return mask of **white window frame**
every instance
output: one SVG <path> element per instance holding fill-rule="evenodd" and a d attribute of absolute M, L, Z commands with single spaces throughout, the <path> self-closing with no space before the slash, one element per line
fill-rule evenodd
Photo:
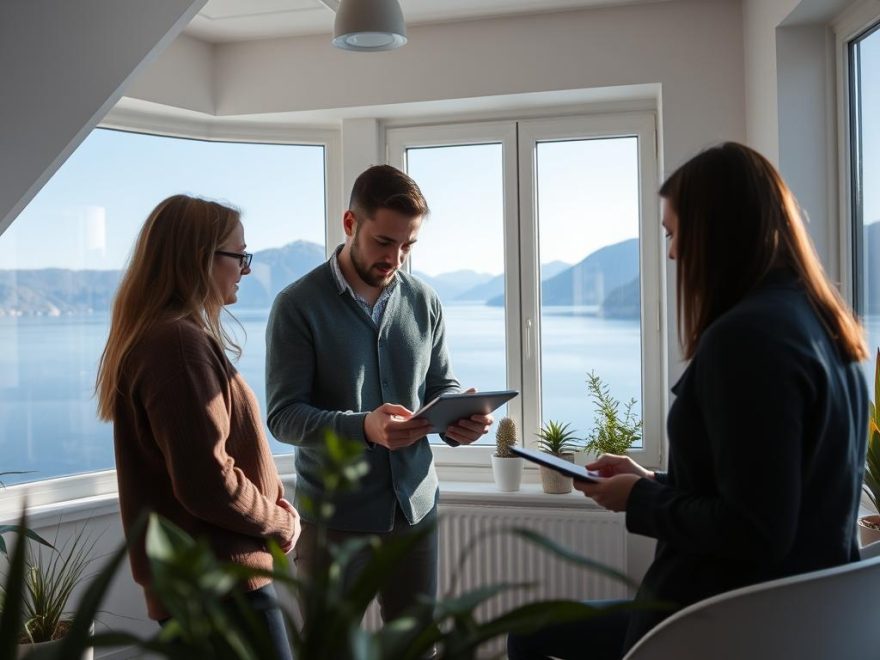
<path fill-rule="evenodd" d="M 523 249 L 522 280 L 522 307 L 529 312 L 522 320 L 524 329 L 529 323 L 536 329 L 531 334 L 533 345 L 526 348 L 523 356 L 524 376 L 534 382 L 532 390 L 538 401 L 526 401 L 524 428 L 540 428 L 541 353 L 535 338 L 541 336 L 540 289 L 536 230 L 535 147 L 539 141 L 636 137 L 638 141 L 639 195 L 639 252 L 641 311 L 641 363 L 643 438 L 642 447 L 628 450 L 634 460 L 653 470 L 661 466 L 665 421 L 665 385 L 666 381 L 662 348 L 665 344 L 661 302 L 665 277 L 664 257 L 657 191 L 659 185 L 656 146 L 656 119 L 653 113 L 640 112 L 530 120 L 519 122 L 519 134 L 521 243 L 530 249 Z"/>
<path fill-rule="evenodd" d="M 852 167 L 852 129 L 851 118 L 852 104 L 849 75 L 850 69 L 849 43 L 880 21 L 880 6 L 876 0 L 863 0 L 852 5 L 831 23 L 835 38 L 834 63 L 836 74 L 838 184 L 839 196 L 838 216 L 840 220 L 838 230 L 841 294 L 856 307 L 855 239 L 853 234 L 855 215 L 853 206 Z"/>
<path fill-rule="evenodd" d="M 539 345 L 540 317 L 539 284 L 535 213 L 534 166 L 535 140 L 582 139 L 631 136 L 638 138 L 639 153 L 641 321 L 643 446 L 630 452 L 635 460 L 652 469 L 662 466 L 666 406 L 665 309 L 665 280 L 664 253 L 657 195 L 659 180 L 655 113 L 641 111 L 464 123 L 448 123 L 415 127 L 387 127 L 386 132 L 386 156 L 389 164 L 406 170 L 405 153 L 408 148 L 494 143 L 501 143 L 503 149 L 505 274 L 519 273 L 519 278 L 505 277 L 508 386 L 522 392 L 511 404 L 508 413 L 524 429 L 538 428 L 541 379 Z M 494 450 L 493 444 L 452 449 L 434 444 L 434 457 L 442 476 L 461 479 L 488 478 L 489 457 Z M 527 437 L 524 444 L 534 445 L 534 438 Z M 530 379 L 530 387 L 523 388 L 524 379 Z"/>
<path fill-rule="evenodd" d="M 341 131 L 324 128 L 312 128 L 294 124 L 268 123 L 207 118 L 193 118 L 176 114 L 160 114 L 127 107 L 124 101 L 107 115 L 97 127 L 147 135 L 214 142 L 230 142 L 256 144 L 274 144 L 296 146 L 322 146 L 324 151 L 325 205 L 325 250 L 328 257 L 335 245 L 330 242 L 330 224 L 342 216 L 342 198 L 338 193 L 342 185 Z M 16 520 L 24 505 L 31 509 L 35 507 L 48 507 L 65 502 L 90 498 L 98 500 L 117 493 L 116 469 L 110 469 L 48 479 L 28 483 L 6 486 L 0 498 L 0 521 Z M 285 478 L 294 473 L 294 454 L 274 456 L 279 473 Z"/>
<path fill-rule="evenodd" d="M 480 122 L 386 129 L 386 157 L 389 164 L 406 172 L 406 148 L 488 144 L 502 144 L 503 210 L 504 235 L 503 240 L 505 274 L 519 268 L 519 250 L 516 233 L 508 230 L 509 226 L 518 227 L 516 190 L 506 183 L 515 179 L 517 166 L 516 127 L 512 121 Z M 449 476 L 459 476 L 469 471 L 484 479 L 488 478 L 487 468 L 495 444 L 456 449 L 438 445 L 431 446 L 438 466 L 456 468 Z M 519 361 L 512 359 L 511 343 L 520 346 L 519 325 L 519 309 L 516 302 L 512 305 L 505 304 L 505 330 L 508 344 L 506 352 L 507 387 L 522 391 L 522 376 Z M 508 415 L 515 420 L 522 420 L 521 397 L 516 397 L 508 403 Z M 519 297 L 515 281 L 505 276 L 505 300 L 518 301 Z M 426 245 L 420 249 L 432 249 Z"/>

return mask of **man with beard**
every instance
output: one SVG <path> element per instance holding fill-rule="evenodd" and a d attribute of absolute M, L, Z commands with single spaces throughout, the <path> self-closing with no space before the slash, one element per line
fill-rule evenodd
<path fill-rule="evenodd" d="M 319 462 L 325 430 L 364 442 L 369 470 L 358 491 L 334 495 L 327 533 L 328 541 L 335 544 L 366 535 L 395 536 L 435 527 L 438 485 L 427 435 L 431 423 L 410 416 L 423 404 L 442 394 L 461 391 L 447 353 L 442 307 L 435 292 L 401 268 L 416 241 L 428 205 L 414 180 L 391 166 L 373 166 L 357 177 L 343 222 L 346 239 L 329 260 L 283 290 L 276 298 L 267 327 L 267 392 L 268 426 L 277 439 L 297 446 L 295 506 L 302 516 L 302 532 L 296 548 L 298 575 L 314 575 L 328 559 L 327 549 L 316 545 L 316 512 L 305 503 L 327 500 Z M 437 588 L 437 530 L 422 535 L 421 541 L 396 568 L 395 576 L 379 590 L 379 603 L 384 622 L 395 619 L 420 596 L 434 599 Z M 488 415 L 476 415 L 451 425 L 442 436 L 449 445 L 469 444 L 486 433 L 493 420 Z M 370 556 L 365 548 L 350 564 L 345 579 L 351 583 Z"/>

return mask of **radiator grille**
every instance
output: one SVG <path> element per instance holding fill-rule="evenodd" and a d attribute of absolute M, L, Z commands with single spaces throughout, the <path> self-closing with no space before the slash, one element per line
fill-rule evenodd
<path fill-rule="evenodd" d="M 582 555 L 624 572 L 626 568 L 626 538 L 623 516 L 586 509 L 561 509 L 476 505 L 440 505 L 440 542 L 439 591 L 441 596 L 449 594 L 453 575 L 458 571 L 455 594 L 480 586 L 500 582 L 533 582 L 537 585 L 528 591 L 516 590 L 508 591 L 485 603 L 477 612 L 478 618 L 496 616 L 512 608 L 534 600 L 554 598 L 587 599 L 611 599 L 627 597 L 627 589 L 622 583 L 589 570 L 574 566 L 521 538 L 508 534 L 491 535 L 477 544 L 460 568 L 459 561 L 461 552 L 471 540 L 490 529 L 517 527 L 530 529 Z M 374 630 L 381 622 L 375 602 L 367 612 L 365 624 Z M 504 640 L 498 640 L 485 649 L 486 654 L 498 653 L 503 648 Z"/>

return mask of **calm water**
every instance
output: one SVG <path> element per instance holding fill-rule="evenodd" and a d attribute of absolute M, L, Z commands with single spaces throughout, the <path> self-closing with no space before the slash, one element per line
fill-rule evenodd
<path fill-rule="evenodd" d="M 107 315 L 83 317 L 0 318 L 0 470 L 34 470 L 29 476 L 1 478 L 7 484 L 114 467 L 111 426 L 97 421 L 92 395 L 96 366 L 107 334 Z M 543 382 L 544 418 L 569 422 L 584 435 L 592 425 L 592 408 L 586 396 L 585 374 L 595 369 L 619 400 L 640 399 L 639 321 L 616 321 L 575 314 L 568 308 L 545 308 L 543 319 Z M 481 390 L 502 389 L 507 384 L 504 351 L 504 309 L 462 304 L 444 306 L 449 346 L 456 374 L 464 386 L 474 386 Z M 256 392 L 265 415 L 264 371 L 266 311 L 235 310 L 247 336 L 239 369 Z M 291 448 L 270 438 L 275 453 L 290 453 Z"/>

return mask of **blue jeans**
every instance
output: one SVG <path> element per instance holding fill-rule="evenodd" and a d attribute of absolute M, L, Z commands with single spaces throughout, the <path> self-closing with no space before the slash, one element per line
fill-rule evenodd
<path fill-rule="evenodd" d="M 624 647 L 631 614 L 629 610 L 615 610 L 581 622 L 553 625 L 528 635 L 509 635 L 507 640 L 508 660 L 544 660 L 552 656 L 564 660 L 619 660 L 624 654 Z M 625 603 L 630 601 L 590 601 L 589 604 L 596 606 L 606 606 Z"/>
<path fill-rule="evenodd" d="M 244 598 L 267 638 L 275 649 L 274 660 L 293 660 L 293 655 L 285 624 L 277 598 L 277 594 L 274 585 L 270 584 L 261 588 L 245 593 Z M 243 631 L 249 630 L 249 626 L 236 607 L 230 606 L 228 613 L 232 623 L 237 623 Z M 165 619 L 158 622 L 162 626 L 168 623 L 171 619 Z"/>

